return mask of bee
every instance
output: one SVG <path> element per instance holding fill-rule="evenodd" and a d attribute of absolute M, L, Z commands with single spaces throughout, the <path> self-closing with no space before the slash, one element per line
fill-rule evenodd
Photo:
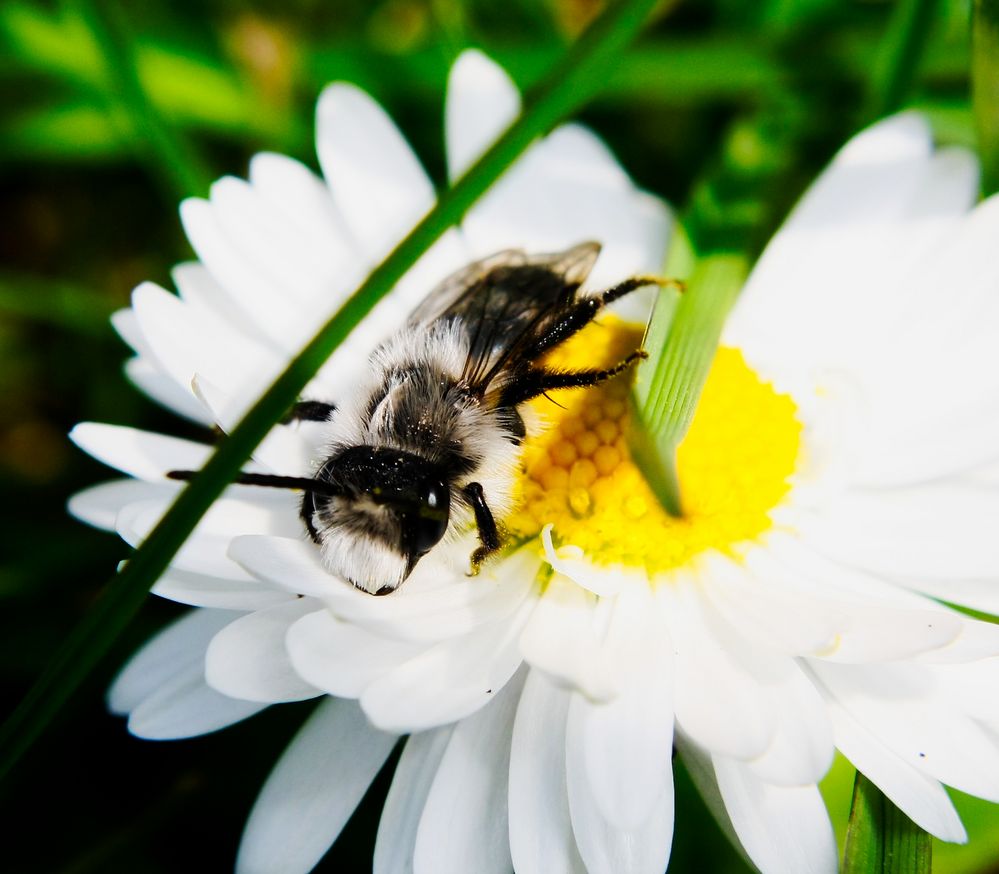
<path fill-rule="evenodd" d="M 325 423 L 328 452 L 312 478 L 242 473 L 237 483 L 303 490 L 301 517 L 328 570 L 374 596 L 392 593 L 405 581 L 420 560 L 445 539 L 456 540 L 475 526 L 479 542 L 469 558 L 472 573 L 504 543 L 497 520 L 512 510 L 522 442 L 528 434 L 526 403 L 554 389 L 593 386 L 620 373 L 647 354 L 639 348 L 612 367 L 567 372 L 544 366 L 543 357 L 589 324 L 605 306 L 642 286 L 665 283 L 657 277 L 635 276 L 597 294 L 579 293 L 600 252 L 600 244 L 587 241 L 557 254 L 530 255 L 520 250 L 506 250 L 465 267 L 439 284 L 409 317 L 405 325 L 371 352 L 365 382 L 341 404 L 305 399 L 295 406 L 287 419 Z M 191 471 L 172 471 L 172 479 L 191 479 Z"/>

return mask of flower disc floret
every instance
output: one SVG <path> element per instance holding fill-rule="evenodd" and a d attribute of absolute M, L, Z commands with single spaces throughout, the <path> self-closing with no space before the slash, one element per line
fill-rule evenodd
<path fill-rule="evenodd" d="M 523 508 L 508 523 L 522 537 L 535 536 L 545 524 L 552 524 L 556 543 L 577 546 L 596 564 L 638 566 L 655 576 L 679 568 L 709 549 L 739 557 L 739 545 L 756 540 L 773 525 L 771 512 L 787 494 L 801 455 L 801 426 L 794 401 L 757 376 L 736 348 L 721 348 L 713 363 L 695 419 L 678 452 L 677 462 L 684 516 L 673 518 L 659 504 L 633 460 L 627 443 L 629 373 L 589 389 L 557 392 L 534 402 L 535 410 L 548 426 L 526 446 Z M 607 321 L 579 335 L 552 355 L 547 365 L 570 370 L 596 366 L 619 359 L 641 344 L 641 328 L 616 321 Z"/>

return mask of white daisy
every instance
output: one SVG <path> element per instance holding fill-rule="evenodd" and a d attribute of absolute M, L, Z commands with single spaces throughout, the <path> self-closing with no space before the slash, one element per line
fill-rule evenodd
<path fill-rule="evenodd" d="M 977 184 L 974 160 L 963 151 L 934 151 L 925 121 L 907 114 L 873 127 L 847 145 L 762 256 L 734 313 L 678 464 L 686 518 L 665 517 L 629 460 L 623 436 L 624 383 L 571 393 L 541 410 L 552 426 L 526 449 L 522 506 L 506 523 L 518 545 L 472 580 L 430 555 L 390 597 L 374 598 L 331 576 L 301 527 L 295 495 L 234 485 L 206 516 L 154 591 L 199 608 L 151 641 L 127 666 L 111 691 L 111 704 L 142 737 L 182 737 L 214 730 L 277 702 L 327 696 L 279 761 L 250 816 L 240 853 L 241 871 L 306 871 L 325 853 L 402 733 L 408 735 L 383 814 L 375 855 L 376 872 L 662 872 L 674 828 L 671 753 L 675 742 L 709 803 L 754 863 L 765 872 L 835 871 L 837 848 L 816 786 L 837 747 L 923 828 L 948 841 L 965 836 L 942 784 L 999 801 L 999 713 L 989 692 L 999 678 L 999 630 L 942 605 L 943 601 L 999 612 L 995 539 L 999 384 L 990 334 L 999 269 L 988 249 L 999 222 L 999 200 L 971 208 Z M 432 188 L 395 128 L 365 94 L 336 84 L 319 101 L 318 151 L 330 188 L 291 160 L 268 154 L 253 159 L 250 184 L 227 178 L 181 212 L 200 264 L 177 268 L 178 297 L 146 284 L 115 324 L 137 352 L 128 372 L 145 391 L 193 419 L 229 427 L 294 351 L 433 201 Z M 569 125 L 539 143 L 454 231 L 444 237 L 324 366 L 303 395 L 327 400 L 348 395 L 373 348 L 439 279 L 472 260 L 512 245 L 543 253 L 595 238 L 604 246 L 589 287 L 661 267 L 669 222 L 661 204 L 636 189 L 593 135 Z M 119 427 L 83 424 L 73 434 L 80 446 L 130 476 L 76 496 L 74 513 L 138 543 L 176 492 L 165 471 L 199 468 L 209 450 L 196 444 Z M 460 172 L 517 110 L 517 94 L 502 73 L 479 54 L 465 54 L 452 73 L 447 102 L 447 149 L 452 176 Z M 253 459 L 260 470 L 307 477 L 322 456 L 323 425 L 276 426 Z M 638 337 L 626 321 L 608 321 L 559 350 L 570 361 L 633 349 Z"/>

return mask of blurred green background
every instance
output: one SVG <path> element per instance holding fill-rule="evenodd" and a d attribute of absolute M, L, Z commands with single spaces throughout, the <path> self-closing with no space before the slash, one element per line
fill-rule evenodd
<path fill-rule="evenodd" d="M 244 174 L 249 156 L 262 149 L 286 152 L 314 167 L 312 111 L 320 87 L 336 78 L 356 82 L 384 102 L 437 181 L 443 184 L 442 91 L 448 68 L 461 49 L 476 45 L 499 60 L 524 88 L 534 83 L 601 7 L 599 0 L 465 0 L 364 0 L 265 2 L 4 2 L 0 3 L 0 357 L 0 475 L 3 548 L 0 560 L 0 681 L 6 706 L 12 708 L 128 551 L 116 538 L 86 529 L 65 516 L 66 497 L 110 473 L 72 448 L 64 435 L 77 420 L 94 419 L 183 434 L 194 431 L 138 394 L 120 373 L 126 352 L 107 320 L 143 278 L 169 286 L 169 267 L 191 256 L 177 218 L 177 202 L 224 173 Z M 645 37 L 619 62 L 603 94 L 583 113 L 640 184 L 682 208 L 692 233 L 756 251 L 809 180 L 847 136 L 883 112 L 909 104 L 929 111 L 941 140 L 975 146 L 970 96 L 970 1 L 888 3 L 881 0 L 677 0 L 663 3 Z M 311 705 L 284 705 L 217 735 L 184 742 L 154 743 L 135 740 L 103 709 L 103 693 L 117 664 L 180 608 L 152 599 L 110 657 L 0 790 L 5 835 L 0 870 L 18 872 L 214 871 L 231 869 L 243 821 L 269 768 Z M 745 871 L 724 841 L 683 774 L 678 775 L 677 829 L 671 871 Z M 999 872 L 999 814 L 988 804 L 957 798 L 973 841 L 967 849 L 935 845 L 936 872 Z M 367 871 L 391 763 L 319 870 Z M 839 825 L 845 821 L 853 772 L 840 762 L 824 787 Z"/>

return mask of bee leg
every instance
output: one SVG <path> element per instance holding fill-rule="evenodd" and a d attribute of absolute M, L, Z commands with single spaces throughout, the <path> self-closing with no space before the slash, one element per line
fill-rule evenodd
<path fill-rule="evenodd" d="M 648 275 L 638 275 L 627 279 L 616 285 L 602 292 L 598 298 L 603 305 L 607 305 L 640 288 L 651 285 L 656 285 L 663 288 L 671 287 L 681 292 L 685 291 L 685 284 L 679 280 Z"/>
<path fill-rule="evenodd" d="M 507 386 L 501 399 L 501 404 L 514 406 L 540 396 L 551 390 L 566 388 L 589 387 L 600 383 L 619 375 L 636 361 L 647 358 L 649 354 L 640 348 L 612 367 L 605 369 L 594 369 L 571 372 L 552 372 L 539 369 L 528 370 L 519 380 Z"/>
<path fill-rule="evenodd" d="M 481 564 L 489 555 L 500 548 L 500 540 L 498 530 L 491 511 L 486 502 L 481 484 L 473 482 L 466 485 L 462 491 L 471 506 L 475 516 L 479 537 L 480 545 L 472 554 L 471 558 L 472 574 L 477 574 Z"/>
<path fill-rule="evenodd" d="M 300 515 L 313 542 L 317 544 L 321 544 L 321 539 L 319 533 L 314 524 L 314 515 L 316 511 L 315 494 L 310 491 L 306 491 L 303 496 L 300 508 Z"/>
<path fill-rule="evenodd" d="M 282 423 L 286 424 L 299 421 L 327 421 L 336 409 L 334 404 L 318 401 L 300 401 L 293 406 L 286 416 L 282 419 Z"/>
<path fill-rule="evenodd" d="M 683 283 L 676 280 L 644 275 L 628 278 L 597 296 L 585 297 L 574 302 L 567 309 L 564 315 L 552 324 L 534 343 L 525 353 L 527 358 L 534 360 L 549 350 L 569 339 L 592 321 L 605 306 L 638 289 L 651 285 L 663 287 L 671 286 L 683 290 Z"/>
<path fill-rule="evenodd" d="M 537 338 L 524 354 L 528 360 L 535 360 L 549 350 L 561 344 L 577 333 L 592 321 L 603 306 L 602 298 L 589 296 L 570 305 L 565 314 L 552 323 L 542 335 Z"/>

